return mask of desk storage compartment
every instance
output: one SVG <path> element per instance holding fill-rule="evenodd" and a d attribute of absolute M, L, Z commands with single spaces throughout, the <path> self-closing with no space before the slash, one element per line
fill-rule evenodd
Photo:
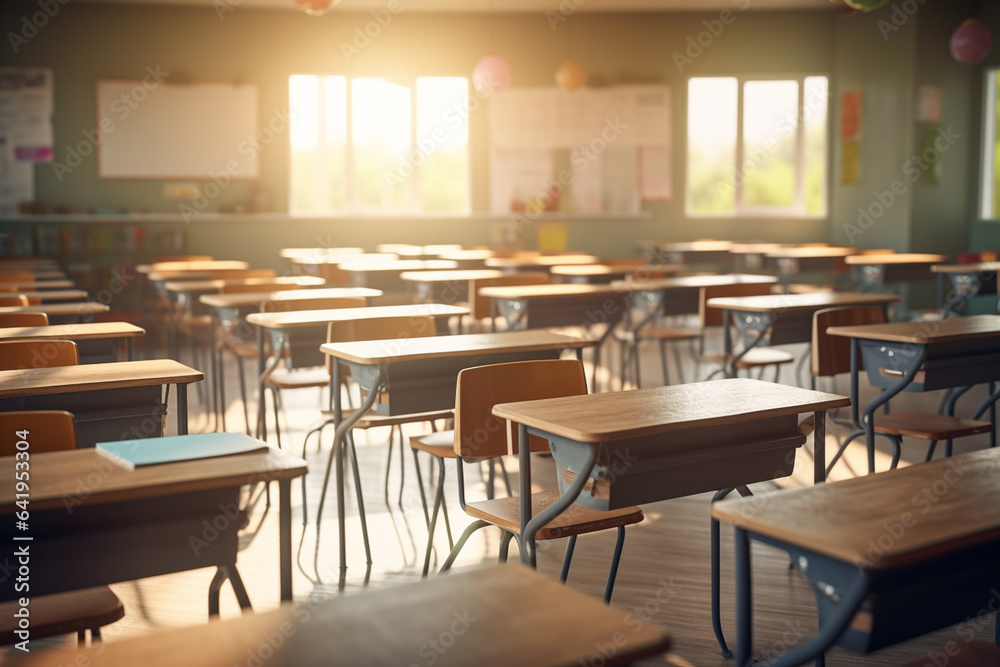
<path fill-rule="evenodd" d="M 1000 380 L 1000 350 L 996 349 L 995 340 L 984 338 L 934 344 L 921 368 L 905 391 L 910 392 L 930 391 L 958 386 L 966 386 Z M 865 340 L 861 340 L 860 345 L 863 362 L 871 385 L 883 388 L 895 387 L 920 351 L 921 345 Z"/>
<path fill-rule="evenodd" d="M 590 448 L 598 447 L 597 460 L 585 489 L 577 499 L 577 503 L 593 509 L 607 510 L 706 492 L 789 476 L 793 473 L 796 450 L 806 439 L 799 431 L 795 414 L 767 419 L 725 425 L 686 429 L 624 441 L 590 444 L 550 437 L 550 446 L 556 463 L 560 491 L 565 492 L 580 473 Z"/>
<path fill-rule="evenodd" d="M 89 339 L 77 341 L 79 360 L 80 364 L 106 363 L 120 361 L 118 353 L 119 344 L 123 344 L 121 339 Z"/>

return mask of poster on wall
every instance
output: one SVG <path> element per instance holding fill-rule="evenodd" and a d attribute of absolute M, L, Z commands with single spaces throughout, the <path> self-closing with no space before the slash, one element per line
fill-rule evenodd
<path fill-rule="evenodd" d="M 17 212 L 21 205 L 34 200 L 34 163 L 51 162 L 53 155 L 53 132 L 52 127 L 53 101 L 52 70 L 39 68 L 0 68 L 0 210 L 10 213 Z"/>
<path fill-rule="evenodd" d="M 841 150 L 841 183 L 845 185 L 857 184 L 860 180 L 861 172 L 862 97 L 862 91 L 857 89 L 844 92 L 841 98 L 841 126 L 840 130 Z"/>

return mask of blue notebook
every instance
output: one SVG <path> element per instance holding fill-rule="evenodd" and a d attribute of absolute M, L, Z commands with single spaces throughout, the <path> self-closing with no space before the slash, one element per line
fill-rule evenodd
<path fill-rule="evenodd" d="M 212 458 L 265 451 L 269 448 L 265 443 L 241 433 L 207 433 L 188 435 L 98 443 L 94 446 L 98 454 L 107 458 L 119 466 L 132 470 L 137 467 L 191 460 Z"/>

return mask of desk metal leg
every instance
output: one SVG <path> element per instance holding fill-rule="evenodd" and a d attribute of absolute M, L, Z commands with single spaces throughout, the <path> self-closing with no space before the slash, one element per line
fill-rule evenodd
<path fill-rule="evenodd" d="M 826 430 L 825 425 L 826 415 L 826 411 L 818 411 L 814 413 L 814 431 L 813 429 L 814 443 L 813 453 L 814 461 L 814 484 L 824 483 L 826 479 L 825 447 L 826 441 Z"/>
<path fill-rule="evenodd" d="M 210 369 L 208 381 L 212 416 L 214 423 L 214 430 L 218 430 L 220 424 L 219 415 L 219 407 L 220 403 L 218 391 L 218 387 L 221 380 L 221 355 L 216 340 L 216 333 L 219 322 L 215 309 L 213 309 L 210 319 L 209 334 L 209 345 Z"/>
<path fill-rule="evenodd" d="M 258 404 L 257 423 L 256 434 L 258 438 L 266 440 L 266 418 L 264 402 L 265 387 L 264 386 L 265 361 L 264 354 L 264 331 L 263 327 L 257 327 L 258 363 L 258 390 L 257 394 Z"/>
<path fill-rule="evenodd" d="M 721 526 L 718 520 L 712 518 L 710 523 L 711 537 L 711 593 L 712 619 L 713 629 L 724 658 L 728 659 L 734 657 L 726 642 L 721 623 L 721 591 L 720 534 Z M 713 503 L 726 497 L 735 489 L 728 488 L 721 490 L 714 495 L 712 501 Z"/>
<path fill-rule="evenodd" d="M 520 549 L 522 562 L 535 566 L 534 539 L 530 540 L 531 551 L 529 551 L 527 536 L 527 528 L 532 516 L 530 443 L 526 426 L 518 423 L 518 443 L 519 465 L 521 525 L 521 540 Z"/>
<path fill-rule="evenodd" d="M 188 415 L 187 392 L 187 385 L 182 383 L 177 383 L 177 427 L 179 436 L 188 434 Z"/>
<path fill-rule="evenodd" d="M 279 558 L 280 580 L 280 600 L 289 601 L 293 600 L 292 583 L 292 542 L 291 525 L 292 521 L 291 510 L 291 480 L 279 480 Z"/>
<path fill-rule="evenodd" d="M 737 647 L 736 658 L 736 666 L 741 667 L 752 667 L 752 609 L 751 556 L 748 532 L 736 527 L 735 534 L 735 544 L 736 566 L 735 574 L 736 596 Z"/>
<path fill-rule="evenodd" d="M 730 364 L 730 359 L 732 355 L 733 345 L 730 326 L 731 311 L 727 309 L 723 309 L 723 332 L 724 338 L 723 371 L 725 378 L 731 378 L 735 377 L 735 366 Z"/>

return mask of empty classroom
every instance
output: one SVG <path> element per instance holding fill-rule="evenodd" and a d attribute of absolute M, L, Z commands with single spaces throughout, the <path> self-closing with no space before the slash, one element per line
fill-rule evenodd
<path fill-rule="evenodd" d="M 552 665 L 999 667 L 1000 449 L 996 448 L 1000 373 L 1000 47 L 1000 5 L 973 0 L 7 0 L 0 9 L 0 402 L 0 664 L 16 667 L 97 666 Z"/>

